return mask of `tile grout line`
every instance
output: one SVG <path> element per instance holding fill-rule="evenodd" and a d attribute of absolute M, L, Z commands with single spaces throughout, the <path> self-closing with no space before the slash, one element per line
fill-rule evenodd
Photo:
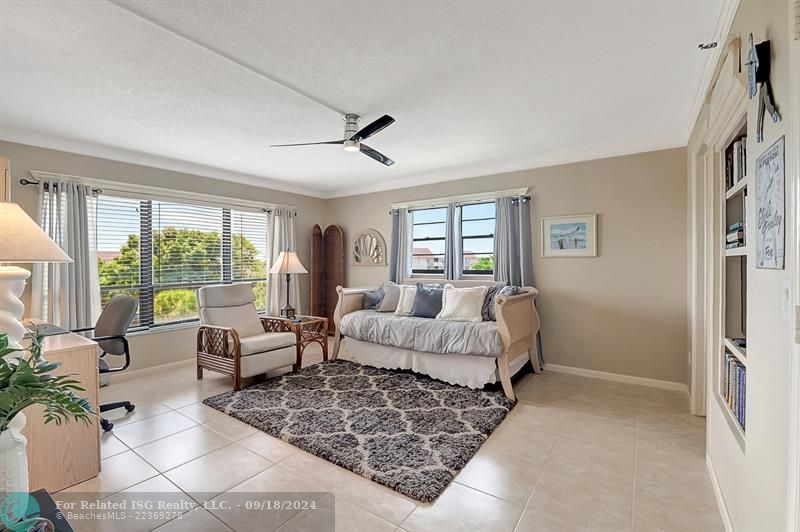
<path fill-rule="evenodd" d="M 570 411 L 570 415 L 566 419 L 559 432 L 559 436 L 554 443 L 547 457 L 540 473 L 523 507 L 521 512 L 516 521 L 513 530 L 517 531 L 520 523 L 529 506 L 532 499 L 546 471 L 549 464 L 553 457 L 555 449 L 558 444 L 565 436 L 563 433 L 564 428 L 572 415 L 574 411 Z"/>

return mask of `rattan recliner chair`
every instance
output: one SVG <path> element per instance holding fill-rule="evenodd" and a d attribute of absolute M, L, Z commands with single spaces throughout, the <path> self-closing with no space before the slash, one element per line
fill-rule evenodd
<path fill-rule="evenodd" d="M 201 324 L 197 334 L 197 378 L 202 380 L 205 369 L 233 376 L 234 391 L 240 391 L 242 378 L 250 377 L 288 366 L 297 369 L 297 338 L 290 321 L 274 318 L 260 319 L 254 303 L 255 297 L 252 287 L 245 283 L 202 287 L 197 292 L 198 305 Z"/>

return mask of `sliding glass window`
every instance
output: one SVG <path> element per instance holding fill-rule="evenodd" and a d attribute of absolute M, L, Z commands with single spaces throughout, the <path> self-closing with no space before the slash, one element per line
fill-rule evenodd
<path fill-rule="evenodd" d="M 461 211 L 462 260 L 463 274 L 484 274 L 489 275 L 493 274 L 494 262 L 495 202 L 463 205 Z"/>
<path fill-rule="evenodd" d="M 98 199 L 98 250 L 101 296 L 104 305 L 115 293 L 127 293 L 139 299 L 140 307 L 135 325 L 151 327 L 197 320 L 196 288 L 207 285 L 236 282 L 252 282 L 256 293 L 258 307 L 264 308 L 266 288 L 266 262 L 267 214 L 260 212 L 240 211 L 224 208 L 157 200 L 135 199 L 100 195 Z"/>
<path fill-rule="evenodd" d="M 411 212 L 412 220 L 412 274 L 440 274 L 444 273 L 445 251 L 446 220 L 447 208 L 416 209 Z"/>

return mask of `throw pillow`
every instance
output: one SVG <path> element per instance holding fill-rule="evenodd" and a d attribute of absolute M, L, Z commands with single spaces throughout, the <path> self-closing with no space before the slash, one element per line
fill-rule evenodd
<path fill-rule="evenodd" d="M 395 312 L 400 296 L 400 285 L 388 281 L 383 284 L 382 289 L 384 292 L 384 296 L 380 303 L 376 309 L 379 312 Z"/>
<path fill-rule="evenodd" d="M 440 284 L 427 284 L 417 283 L 416 289 L 416 293 L 413 306 L 410 315 L 416 317 L 431 318 L 435 318 L 441 310 L 442 306 L 442 301 L 444 286 Z"/>
<path fill-rule="evenodd" d="M 520 287 L 514 286 L 495 285 L 490 287 L 489 288 L 482 307 L 482 317 L 483 321 L 496 321 L 496 309 L 495 305 L 497 297 L 502 294 L 505 295 L 515 295 L 520 289 Z"/>
<path fill-rule="evenodd" d="M 363 297 L 362 308 L 372 310 L 376 309 L 379 305 L 384 297 L 384 291 L 381 287 L 380 289 L 365 291 Z"/>
<path fill-rule="evenodd" d="M 417 287 L 415 286 L 402 285 L 400 288 L 400 294 L 397 306 L 395 312 L 396 315 L 409 315 L 413 307 Z"/>
<path fill-rule="evenodd" d="M 444 286 L 443 296 L 442 309 L 436 317 L 437 320 L 478 322 L 482 321 L 481 310 L 488 288 L 484 286 L 465 288 L 456 288 L 450 285 Z"/>

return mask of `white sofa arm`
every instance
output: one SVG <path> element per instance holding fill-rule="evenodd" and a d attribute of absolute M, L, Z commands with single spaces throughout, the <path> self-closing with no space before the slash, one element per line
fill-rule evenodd
<path fill-rule="evenodd" d="M 342 336 L 340 330 L 341 321 L 342 317 L 352 312 L 363 308 L 363 294 L 368 291 L 377 289 L 375 288 L 345 288 L 341 286 L 337 286 L 338 301 L 333 315 L 335 328 L 333 354 L 332 352 L 331 359 L 335 360 L 338 356 Z"/>

